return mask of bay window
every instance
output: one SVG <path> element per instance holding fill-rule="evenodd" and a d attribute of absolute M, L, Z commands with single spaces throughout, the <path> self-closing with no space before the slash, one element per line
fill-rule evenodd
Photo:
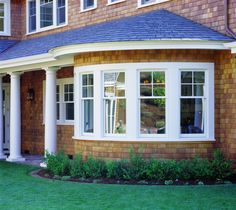
<path fill-rule="evenodd" d="M 104 74 L 104 118 L 105 130 L 105 134 L 125 134 L 126 132 L 126 108 L 125 87 L 125 73 L 123 72 L 109 72 L 105 73 Z"/>
<path fill-rule="evenodd" d="M 80 94 L 75 94 L 75 111 L 76 115 L 75 124 L 75 139 L 127 141 L 214 141 L 214 64 L 210 63 L 165 62 L 161 63 L 136 63 L 93 65 L 74 68 L 75 74 L 75 91 L 79 90 Z M 85 133 L 90 133 L 89 137 L 86 137 Z"/>
<path fill-rule="evenodd" d="M 10 1 L 8 0 L 0 0 L 0 35 L 4 36 L 5 34 L 6 36 L 10 35 Z"/>
<path fill-rule="evenodd" d="M 82 76 L 82 111 L 82 119 L 83 129 L 83 133 L 93 133 L 94 131 L 94 118 L 93 120 L 94 114 L 94 87 L 93 74 L 85 74 L 83 75 Z"/>
<path fill-rule="evenodd" d="M 30 33 L 49 29 L 60 26 L 61 25 L 65 25 L 67 21 L 67 0 L 27 0 L 27 23 L 28 33 Z"/>

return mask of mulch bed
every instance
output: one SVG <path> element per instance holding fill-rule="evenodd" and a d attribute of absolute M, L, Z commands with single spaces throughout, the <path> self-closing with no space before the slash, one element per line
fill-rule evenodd
<path fill-rule="evenodd" d="M 41 169 L 31 173 L 32 176 L 39 177 L 47 179 L 56 180 L 69 181 L 73 182 L 86 183 L 114 184 L 136 185 L 205 185 L 226 184 L 236 184 L 236 176 L 232 177 L 227 181 L 217 180 L 219 181 L 209 180 L 191 180 L 187 181 L 177 180 L 173 181 L 169 180 L 165 181 L 149 180 L 121 180 L 105 178 L 92 179 L 90 178 L 77 178 L 66 176 L 61 177 L 57 176 L 54 176 L 49 172 L 45 169 Z"/>

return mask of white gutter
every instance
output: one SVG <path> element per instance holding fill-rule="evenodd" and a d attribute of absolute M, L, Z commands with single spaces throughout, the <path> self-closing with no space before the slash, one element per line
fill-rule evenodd
<path fill-rule="evenodd" d="M 224 45 L 230 49 L 231 49 L 231 52 L 232 54 L 236 54 L 236 41 L 233 42 L 224 44 Z"/>

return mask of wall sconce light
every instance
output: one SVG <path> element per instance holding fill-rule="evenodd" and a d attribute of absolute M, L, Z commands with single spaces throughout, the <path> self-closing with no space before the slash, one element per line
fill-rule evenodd
<path fill-rule="evenodd" d="M 33 88 L 29 88 L 27 94 L 27 100 L 32 101 L 34 100 L 35 92 L 34 94 L 34 89 Z"/>

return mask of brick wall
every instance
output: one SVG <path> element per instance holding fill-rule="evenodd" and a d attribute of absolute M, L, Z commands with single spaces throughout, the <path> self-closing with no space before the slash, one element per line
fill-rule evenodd
<path fill-rule="evenodd" d="M 197 50 L 142 50 L 138 51 L 127 51 L 105 52 L 89 53 L 81 55 L 75 56 L 75 66 L 79 66 L 97 64 L 135 62 L 215 62 L 215 91 L 216 95 L 215 108 L 215 131 L 216 143 L 191 142 L 187 143 L 163 143 L 159 142 L 155 143 L 139 143 L 100 141 L 87 141 L 79 140 L 75 142 L 75 153 L 80 152 L 86 157 L 91 154 L 97 157 L 122 158 L 127 157 L 130 147 L 138 148 L 139 147 L 143 148 L 144 156 L 148 157 L 152 156 L 174 158 L 187 158 L 195 156 L 197 154 L 203 156 L 211 156 L 213 149 L 217 147 L 222 148 L 226 156 L 236 162 L 236 112 L 234 107 L 236 107 L 236 96 L 236 60 L 229 51 Z"/>
<path fill-rule="evenodd" d="M 123 17 L 134 15 L 153 10 L 158 9 L 166 9 L 173 12 L 192 20 L 200 23 L 220 32 L 225 33 L 224 20 L 224 13 L 223 0 L 171 0 L 167 2 L 154 5 L 138 9 L 137 8 L 137 0 L 127 0 L 118 4 L 106 6 L 108 0 L 98 0 L 98 5 L 97 9 L 91 11 L 85 12 L 80 13 L 80 0 L 68 0 L 69 20 L 68 26 L 27 36 L 26 35 L 26 0 L 13 0 L 13 6 L 12 21 L 13 37 L 18 37 L 22 34 L 25 39 L 71 29 L 102 22 Z M 229 9 L 230 17 L 230 24 L 232 29 L 236 32 L 236 11 L 235 0 L 230 0 L 230 11 Z M 21 11 L 21 16 L 17 11 Z M 19 27 L 21 27 L 21 32 L 19 32 Z"/>
<path fill-rule="evenodd" d="M 24 73 L 21 77 L 21 100 L 22 132 L 22 152 L 28 152 L 32 154 L 44 154 L 44 135 L 43 112 L 43 82 L 45 79 L 45 71 L 33 71 Z M 73 126 L 63 125 L 59 125 L 57 128 L 57 142 L 58 150 L 63 149 L 68 154 L 74 154 L 74 142 L 72 141 L 73 131 Z M 58 71 L 57 74 L 57 78 L 62 78 L 73 77 L 73 68 L 69 67 Z M 35 92 L 35 101 L 27 101 L 27 94 L 28 88 L 33 88 Z"/>

